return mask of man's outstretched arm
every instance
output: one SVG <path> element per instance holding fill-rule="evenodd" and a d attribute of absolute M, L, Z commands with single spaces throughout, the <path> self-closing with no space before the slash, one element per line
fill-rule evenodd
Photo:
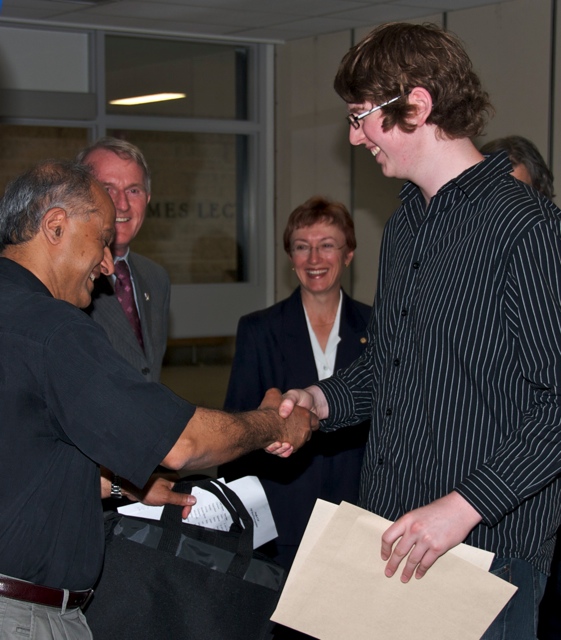
<path fill-rule="evenodd" d="M 253 450 L 265 448 L 276 442 L 288 443 L 294 452 L 310 439 L 312 432 L 318 428 L 319 422 L 316 415 L 303 407 L 296 407 L 284 418 L 278 413 L 282 398 L 278 389 L 270 389 L 257 410 L 241 413 L 230 413 L 198 407 L 176 443 L 162 462 L 164 466 L 174 469 L 198 470 L 225 463 Z"/>

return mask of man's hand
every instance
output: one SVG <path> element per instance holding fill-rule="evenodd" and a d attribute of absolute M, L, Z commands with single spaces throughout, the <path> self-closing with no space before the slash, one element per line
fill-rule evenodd
<path fill-rule="evenodd" d="M 139 501 L 149 506 L 162 506 L 166 504 L 176 504 L 184 507 L 182 514 L 183 519 L 188 517 L 192 507 L 196 502 L 196 498 L 190 494 L 175 493 L 172 490 L 178 477 L 174 472 L 153 474 L 142 490 L 124 479 L 121 480 L 121 485 L 123 496 L 134 501 Z M 104 467 L 100 467 L 101 493 L 102 498 L 106 498 L 110 497 L 110 492 L 112 472 Z"/>
<path fill-rule="evenodd" d="M 283 395 L 281 399 L 282 400 L 278 408 L 279 415 L 284 418 L 289 418 L 296 407 L 302 407 L 309 410 L 317 416 L 319 416 L 315 398 L 311 391 L 315 389 L 318 398 L 323 399 L 323 403 L 326 407 L 325 397 L 318 387 L 313 386 L 305 390 L 296 389 L 290 390 Z M 265 451 L 278 457 L 287 458 L 294 452 L 294 448 L 287 442 L 276 442 L 266 447 Z M 266 395 L 261 406 L 268 399 Z M 318 428 L 319 420 L 317 425 L 314 430 Z M 327 417 L 327 415 L 319 417 Z"/>
<path fill-rule="evenodd" d="M 286 392 L 282 397 L 282 401 L 279 408 L 279 413 L 282 417 L 287 418 L 296 406 L 304 407 L 315 414 L 321 419 L 327 418 L 329 414 L 326 398 L 319 387 L 313 385 L 305 389 L 292 389 Z"/>
<path fill-rule="evenodd" d="M 461 495 L 454 491 L 428 505 L 414 510 L 401 517 L 386 530 L 382 537 L 381 558 L 388 561 L 385 571 L 386 576 L 390 577 L 394 575 L 403 559 L 407 556 L 401 577 L 401 582 L 408 583 L 414 572 L 417 579 L 422 578 L 428 570 L 440 556 L 463 541 L 474 527 L 481 521 L 481 516 Z M 397 542 L 392 552 L 392 546 Z"/>
<path fill-rule="evenodd" d="M 311 437 L 312 432 L 318 429 L 319 425 L 319 421 L 316 415 L 303 408 L 298 406 L 283 416 L 286 435 L 282 442 L 277 442 L 273 443 L 266 448 L 267 451 L 281 457 L 286 458 L 308 441 Z M 279 408 L 283 397 L 278 389 L 269 389 L 258 409 L 272 409 L 280 413 Z"/>
<path fill-rule="evenodd" d="M 286 458 L 290 456 L 294 452 L 294 448 L 288 443 L 275 442 L 264 449 L 266 452 L 277 456 L 277 457 Z"/>
<path fill-rule="evenodd" d="M 286 458 L 290 456 L 294 451 L 293 446 L 287 442 L 276 442 L 265 448 L 265 451 L 279 457 Z M 281 392 L 276 389 L 269 389 L 266 393 L 258 409 L 267 408 L 277 408 L 281 405 L 278 400 L 278 396 Z"/>
<path fill-rule="evenodd" d="M 128 484 L 124 490 L 125 495 L 131 499 L 139 501 L 148 506 L 162 506 L 168 504 L 173 504 L 183 506 L 182 517 L 183 519 L 187 518 L 191 511 L 193 505 L 197 503 L 194 495 L 172 492 L 175 482 L 168 477 L 154 474 L 141 491 L 132 485 Z"/>

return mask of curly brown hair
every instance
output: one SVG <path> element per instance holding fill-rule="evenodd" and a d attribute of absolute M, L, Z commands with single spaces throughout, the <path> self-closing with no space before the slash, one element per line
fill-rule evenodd
<path fill-rule="evenodd" d="M 434 24 L 389 23 L 375 28 L 360 42 L 349 50 L 341 61 L 334 83 L 335 90 L 346 102 L 359 104 L 365 102 L 379 104 L 399 95 L 406 96 L 414 87 L 422 87 L 430 93 L 433 102 L 432 111 L 426 122 L 437 126 L 443 134 L 452 139 L 477 136 L 481 134 L 488 119 L 494 110 L 463 46 L 457 37 Z M 416 107 L 405 100 L 398 100 L 382 109 L 384 116 L 383 127 L 386 132 L 397 125 L 404 132 L 412 132 L 416 127 L 410 120 Z"/>
<path fill-rule="evenodd" d="M 291 247 L 291 237 L 295 230 L 312 226 L 318 223 L 325 223 L 337 227 L 344 233 L 347 247 L 350 251 L 354 251 L 357 245 L 353 220 L 348 210 L 344 204 L 316 194 L 291 212 L 283 236 L 283 242 L 286 253 L 290 255 Z"/>

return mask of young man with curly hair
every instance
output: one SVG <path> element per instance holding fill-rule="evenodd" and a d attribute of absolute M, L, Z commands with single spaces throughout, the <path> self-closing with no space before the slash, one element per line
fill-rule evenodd
<path fill-rule="evenodd" d="M 403 583 L 423 576 L 440 556 L 462 541 L 496 553 L 492 571 L 517 585 L 518 592 L 484 635 L 485 639 L 526 640 L 536 637 L 537 610 L 544 588 L 561 513 L 561 212 L 551 201 L 511 176 L 512 164 L 505 152 L 485 158 L 470 140 L 481 133 L 492 108 L 460 40 L 435 25 L 390 24 L 379 26 L 345 55 L 336 76 L 335 89 L 347 104 L 351 144 L 366 146 L 386 176 L 405 179 L 400 205 L 387 224 L 382 243 L 378 286 L 366 353 L 350 367 L 310 387 L 287 392 L 280 411 L 287 415 L 295 403 L 314 409 L 322 420 L 321 429 L 325 431 L 373 420 L 362 471 L 360 505 L 394 522 L 383 535 L 381 552 L 389 578 L 399 571 Z"/>

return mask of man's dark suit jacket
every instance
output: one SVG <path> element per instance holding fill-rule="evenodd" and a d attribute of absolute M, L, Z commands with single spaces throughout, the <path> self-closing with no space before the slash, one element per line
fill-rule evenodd
<path fill-rule="evenodd" d="M 133 280 L 142 329 L 144 345 L 143 351 L 123 310 L 115 295 L 111 280 L 102 275 L 97 281 L 92 296 L 92 303 L 87 311 L 95 321 L 104 327 L 114 348 L 133 366 L 142 373 L 147 381 L 159 381 L 163 359 L 167 344 L 170 296 L 170 280 L 164 268 L 143 256 L 130 251 L 128 260 Z"/>
<path fill-rule="evenodd" d="M 316 432 L 303 448 L 288 459 L 281 459 L 264 452 L 255 452 L 223 468 L 228 479 L 245 475 L 258 475 L 262 481 L 273 512 L 279 536 L 276 541 L 278 561 L 287 566 L 300 541 L 317 497 L 339 504 L 343 500 L 353 503 L 357 502 L 361 464 L 369 425 L 365 424 L 329 433 Z M 256 409 L 268 388 L 275 387 L 285 391 L 291 388 L 303 388 L 317 381 L 318 377 L 299 287 L 290 297 L 269 308 L 242 317 L 239 322 L 236 341 L 236 350 L 225 403 L 225 410 L 238 411 Z M 361 355 L 366 345 L 366 328 L 372 307 L 353 300 L 343 292 L 340 329 L 335 369 L 346 367 Z"/>

